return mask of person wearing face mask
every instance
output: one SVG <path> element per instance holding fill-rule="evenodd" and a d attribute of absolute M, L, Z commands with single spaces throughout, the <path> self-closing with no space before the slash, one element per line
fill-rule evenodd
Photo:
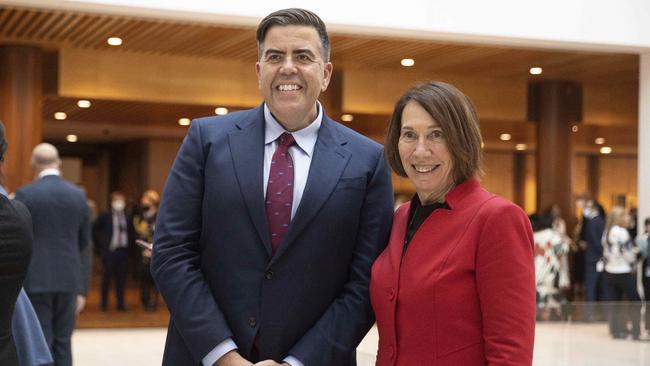
<path fill-rule="evenodd" d="M 124 194 L 116 191 L 111 193 L 111 207 L 109 211 L 101 214 L 97 219 L 93 227 L 93 237 L 95 245 L 99 248 L 102 259 L 103 269 L 101 287 L 101 307 L 102 311 L 107 311 L 108 307 L 108 295 L 111 281 L 115 279 L 115 286 L 118 311 L 126 311 L 124 298 L 124 294 L 127 272 L 127 268 L 129 248 L 134 238 L 134 233 L 132 219 L 130 215 L 126 211 L 126 199 Z"/>
<path fill-rule="evenodd" d="M 582 226 L 579 238 L 580 244 L 585 250 L 584 259 L 584 273 L 585 301 L 590 302 L 606 299 L 606 289 L 605 280 L 602 275 L 603 267 L 603 247 L 601 241 L 605 226 L 605 214 L 604 210 L 600 204 L 594 200 L 588 200 L 583 209 L 583 217 Z"/>
<path fill-rule="evenodd" d="M 141 196 L 140 208 L 133 218 L 133 223 L 137 238 L 148 243 L 152 243 L 160 196 L 155 190 L 148 190 Z M 150 261 L 152 253 L 151 249 L 142 248 L 140 287 L 141 285 L 141 300 L 145 311 L 156 311 L 158 303 L 158 292 L 150 272 Z"/>

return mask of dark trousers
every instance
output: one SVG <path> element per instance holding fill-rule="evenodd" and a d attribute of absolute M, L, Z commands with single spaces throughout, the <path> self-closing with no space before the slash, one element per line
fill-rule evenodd
<path fill-rule="evenodd" d="M 127 270 L 128 258 L 128 248 L 119 248 L 114 251 L 104 253 L 102 257 L 103 266 L 103 270 L 101 288 L 101 307 L 105 310 L 108 305 L 108 296 L 111 280 L 115 278 L 115 284 L 117 303 L 117 309 L 125 309 L 124 294 Z"/>
<path fill-rule="evenodd" d="M 632 328 L 630 332 L 633 337 L 638 337 L 640 333 L 640 316 L 641 304 L 639 296 L 636 290 L 636 282 L 633 274 L 628 273 L 618 274 L 605 273 L 608 286 L 608 292 L 607 290 L 609 305 L 609 321 L 610 333 L 615 337 L 625 337 L 628 333 L 627 325 L 628 319 L 632 324 Z M 620 305 L 615 302 L 626 301 Z"/>
<path fill-rule="evenodd" d="M 65 292 L 53 292 L 51 293 L 36 293 L 28 294 L 40 323 L 47 343 L 53 356 L 55 366 L 72 366 L 71 336 L 74 330 L 75 322 L 76 294 Z"/>
<path fill-rule="evenodd" d="M 156 286 L 153 280 L 150 270 L 150 261 L 146 260 L 148 261 L 141 263 L 141 298 L 142 304 L 146 310 L 156 310 L 158 303 L 158 291 Z"/>
<path fill-rule="evenodd" d="M 643 270 L 642 282 L 644 290 L 645 302 L 646 309 L 645 312 L 645 328 L 650 334 L 650 276 L 647 276 L 648 272 L 646 272 L 648 267 L 650 263 L 648 263 L 650 260 L 646 259 L 644 263 Z"/>
<path fill-rule="evenodd" d="M 596 266 L 596 262 L 587 261 L 584 266 L 585 271 L 584 272 L 585 301 L 591 302 L 601 300 L 607 299 L 607 288 L 606 279 L 602 272 L 597 272 Z"/>

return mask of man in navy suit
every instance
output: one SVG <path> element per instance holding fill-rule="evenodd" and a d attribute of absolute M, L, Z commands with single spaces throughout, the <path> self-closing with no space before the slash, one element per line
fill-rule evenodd
<path fill-rule="evenodd" d="M 124 194 L 118 191 L 110 193 L 111 205 L 110 210 L 99 215 L 93 226 L 93 242 L 99 248 L 102 259 L 103 268 L 101 288 L 101 307 L 102 311 L 107 311 L 109 289 L 111 280 L 114 279 L 115 283 L 115 289 L 118 311 L 126 311 L 124 296 L 127 275 L 127 271 L 129 248 L 134 239 L 135 232 L 133 228 L 132 217 L 126 210 L 126 198 Z"/>
<path fill-rule="evenodd" d="M 270 14 L 260 24 L 257 31 L 259 58 L 256 68 L 263 104 L 256 108 L 227 115 L 194 120 L 179 151 L 167 181 L 157 221 L 151 271 L 171 313 L 163 365 L 277 365 L 337 366 L 356 365 L 355 349 L 373 322 L 368 289 L 371 264 L 386 245 L 392 217 L 393 205 L 390 173 L 386 167 L 381 146 L 330 119 L 316 99 L 327 87 L 333 70 L 329 58 L 329 41 L 325 26 L 317 15 L 303 9 L 286 9 Z"/>
<path fill-rule="evenodd" d="M 89 213 L 84 193 L 77 187 L 61 178 L 59 169 L 61 162 L 55 147 L 47 143 L 41 143 L 34 148 L 31 162 L 38 179 L 16 191 L 16 199 L 24 203 L 30 211 L 32 217 L 34 238 L 32 259 L 29 266 L 24 286 L 33 305 L 53 356 L 56 365 L 72 365 L 71 338 L 75 322 L 75 311 L 85 303 L 82 293 L 82 281 L 80 253 L 89 242 Z"/>

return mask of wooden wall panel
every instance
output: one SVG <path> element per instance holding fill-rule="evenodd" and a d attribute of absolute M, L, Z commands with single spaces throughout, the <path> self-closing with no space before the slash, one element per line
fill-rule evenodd
<path fill-rule="evenodd" d="M 247 107 L 255 106 L 261 102 L 254 63 L 234 60 L 210 59 L 201 59 L 183 56 L 161 56 L 122 52 L 94 51 L 65 48 L 60 51 L 60 68 L 59 95 L 73 97 L 149 101 L 215 105 L 223 104 Z"/>
<path fill-rule="evenodd" d="M 525 193 L 525 203 L 523 208 L 526 213 L 530 214 L 535 213 L 537 208 L 536 205 L 536 172 L 535 157 L 534 153 L 529 153 L 531 154 L 526 154 L 526 160 L 525 183 L 524 191 Z"/>
<path fill-rule="evenodd" d="M 627 205 L 632 205 L 637 206 L 637 159 L 628 157 L 601 157 L 600 162 L 599 193 L 598 199 L 607 211 L 614 205 L 616 196 L 625 196 L 627 200 Z"/>
<path fill-rule="evenodd" d="M 484 154 L 484 167 L 485 175 L 482 180 L 482 185 L 486 190 L 504 197 L 509 200 L 513 200 L 513 194 L 514 194 L 512 185 L 513 177 L 513 162 L 512 153 L 486 152 Z"/>
<path fill-rule="evenodd" d="M 167 177 L 182 141 L 178 140 L 149 140 L 147 144 L 147 152 L 148 160 L 146 170 L 146 185 L 145 189 L 153 189 L 162 194 Z"/>

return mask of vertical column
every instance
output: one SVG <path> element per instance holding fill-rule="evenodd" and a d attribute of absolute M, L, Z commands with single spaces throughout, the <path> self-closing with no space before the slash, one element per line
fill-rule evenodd
<path fill-rule="evenodd" d="M 650 215 L 650 53 L 640 55 L 639 95 L 638 150 L 638 213 L 638 218 L 637 227 L 642 231 L 644 219 Z"/>
<path fill-rule="evenodd" d="M 515 203 L 525 210 L 525 192 L 526 170 L 526 154 L 522 152 L 516 151 L 513 156 L 513 198 Z"/>
<path fill-rule="evenodd" d="M 600 157 L 597 155 L 588 155 L 587 158 L 587 190 L 591 197 L 596 200 L 600 201 L 599 196 L 600 192 L 599 188 L 600 168 Z"/>
<path fill-rule="evenodd" d="M 0 45 L 0 118 L 6 126 L 9 145 L 4 166 L 7 182 L 7 189 L 11 191 L 32 180 L 33 176 L 29 162 L 32 148 L 42 140 L 42 53 L 40 49 L 33 46 L 11 45 Z"/>
<path fill-rule="evenodd" d="M 575 222 L 574 218 L 568 215 L 574 211 L 572 185 L 574 170 L 574 158 L 573 143 L 571 135 L 571 125 L 582 119 L 582 95 L 581 86 L 575 82 L 557 81 L 542 81 L 529 84 L 528 107 L 528 120 L 537 122 L 536 165 L 537 199 L 537 212 L 543 212 L 548 209 L 554 204 L 558 204 L 564 214 L 570 231 Z"/>

